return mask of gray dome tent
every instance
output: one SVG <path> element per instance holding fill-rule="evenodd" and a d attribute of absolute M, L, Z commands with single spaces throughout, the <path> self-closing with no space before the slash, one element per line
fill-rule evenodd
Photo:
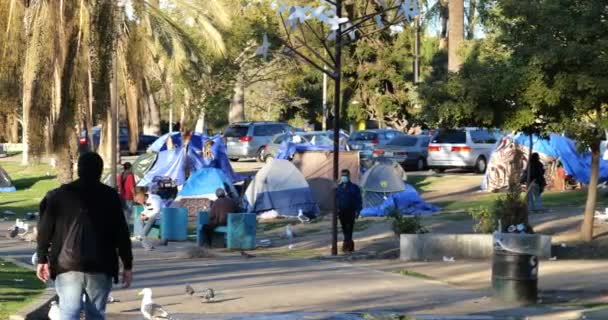
<path fill-rule="evenodd" d="M 361 182 L 361 188 L 363 195 L 363 206 L 364 208 L 377 206 L 383 203 L 386 197 L 392 194 L 402 192 L 405 190 L 405 184 L 403 180 L 405 173 L 401 167 L 397 164 L 383 162 L 379 162 L 364 173 Z"/>
<path fill-rule="evenodd" d="M 266 164 L 256 175 L 249 185 L 245 193 L 245 200 L 248 213 L 249 212 L 261 213 L 273 210 L 282 216 L 297 216 L 300 209 L 308 216 L 315 216 L 319 213 L 319 209 L 309 185 L 306 180 L 300 172 L 290 161 L 277 159 Z"/>
<path fill-rule="evenodd" d="M 12 192 L 16 191 L 16 189 L 14 185 L 7 172 L 1 167 L 0 168 L 0 192 Z"/>

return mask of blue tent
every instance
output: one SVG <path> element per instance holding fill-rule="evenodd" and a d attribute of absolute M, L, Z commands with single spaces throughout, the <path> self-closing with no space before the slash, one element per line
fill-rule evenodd
<path fill-rule="evenodd" d="M 416 190 L 410 185 L 406 184 L 404 191 L 392 194 L 387 197 L 380 206 L 364 208 L 361 212 L 361 216 L 368 217 L 380 217 L 388 215 L 393 210 L 397 209 L 400 214 L 405 215 L 422 215 L 431 214 L 441 209 L 440 207 L 427 203 L 421 198 Z"/>
<path fill-rule="evenodd" d="M 155 177 L 169 177 L 178 185 L 184 184 L 186 177 L 186 172 L 185 168 L 186 164 L 186 154 L 182 148 L 172 149 L 159 152 L 156 162 L 152 168 L 146 173 L 142 179 L 138 182 L 138 186 L 150 186 L 152 183 Z"/>
<path fill-rule="evenodd" d="M 17 190 L 16 189 L 7 172 L 5 171 L 0 167 L 0 192 L 14 192 Z"/>
<path fill-rule="evenodd" d="M 197 171 L 201 168 L 207 168 L 211 167 L 220 169 L 234 182 L 242 181 L 246 178 L 235 173 L 231 165 L 226 151 L 226 147 L 221 135 L 209 136 L 198 133 L 193 133 L 188 146 L 188 159 L 191 164 L 191 172 Z M 148 150 L 160 153 L 173 150 L 167 150 L 167 141 L 170 136 L 176 149 L 182 149 L 181 133 L 176 132 L 163 135 L 152 144 Z M 205 141 L 211 139 L 214 143 L 211 149 L 213 155 L 213 159 L 204 159 L 201 154 Z"/>
<path fill-rule="evenodd" d="M 257 174 L 248 187 L 245 193 L 245 201 L 248 212 L 261 213 L 273 210 L 282 216 L 297 216 L 300 210 L 309 217 L 315 217 L 319 212 L 319 208 L 313 197 L 313 194 L 306 180 L 294 165 L 290 161 L 277 159 L 266 164 Z"/>
<path fill-rule="evenodd" d="M 205 197 L 213 200 L 215 197 L 215 191 L 219 188 L 223 188 L 228 194 L 233 196 L 237 194 L 232 182 L 221 170 L 214 168 L 202 168 L 194 174 L 189 177 L 182 189 L 178 194 L 178 198 L 196 198 Z"/>

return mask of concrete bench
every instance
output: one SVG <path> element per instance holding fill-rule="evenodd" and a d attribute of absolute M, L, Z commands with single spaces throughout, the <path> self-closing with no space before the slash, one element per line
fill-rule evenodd
<path fill-rule="evenodd" d="M 255 249 L 256 243 L 255 239 L 256 235 L 257 222 L 255 214 L 241 213 L 229 213 L 227 219 L 227 225 L 214 228 L 214 235 L 212 240 L 212 244 L 217 243 L 218 239 L 225 247 L 232 250 L 250 250 Z M 205 211 L 200 211 L 198 217 L 196 233 L 197 235 L 197 245 L 202 246 L 206 243 L 205 239 L 204 226 L 209 222 L 209 213 Z"/>

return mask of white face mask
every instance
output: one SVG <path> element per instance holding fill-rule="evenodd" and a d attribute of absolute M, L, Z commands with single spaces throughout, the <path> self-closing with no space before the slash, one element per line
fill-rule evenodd
<path fill-rule="evenodd" d="M 341 176 L 340 178 L 340 182 L 343 183 L 348 183 L 349 181 L 349 177 L 347 176 Z"/>

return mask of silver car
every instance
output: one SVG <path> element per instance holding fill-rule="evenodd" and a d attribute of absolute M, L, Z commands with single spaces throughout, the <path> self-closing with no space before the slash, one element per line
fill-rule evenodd
<path fill-rule="evenodd" d="M 473 169 L 479 173 L 485 173 L 488 161 L 498 140 L 496 134 L 487 129 L 479 128 L 463 128 L 461 129 L 453 129 L 441 130 L 428 146 L 428 156 L 427 158 L 428 166 L 438 172 L 442 172 L 447 169 L 456 168 Z"/>
<path fill-rule="evenodd" d="M 355 151 L 359 151 L 361 160 L 372 158 L 373 151 L 376 147 L 381 146 L 396 137 L 404 135 L 402 132 L 392 129 L 376 129 L 372 130 L 355 131 L 349 138 L 348 143 L 351 149 Z"/>
<path fill-rule="evenodd" d="M 373 158 L 382 158 L 394 161 L 405 167 L 412 168 L 418 170 L 424 170 L 427 166 L 428 147 L 431 137 L 423 135 L 403 135 L 395 138 L 386 143 L 385 145 L 377 147 L 373 152 Z"/>
<path fill-rule="evenodd" d="M 227 152 L 229 159 L 234 161 L 245 158 L 254 158 L 258 161 L 263 161 L 263 153 L 267 145 L 272 142 L 273 137 L 278 134 L 291 132 L 295 129 L 288 124 L 277 122 L 240 122 L 234 123 L 227 127 L 223 135 L 227 148 Z"/>

